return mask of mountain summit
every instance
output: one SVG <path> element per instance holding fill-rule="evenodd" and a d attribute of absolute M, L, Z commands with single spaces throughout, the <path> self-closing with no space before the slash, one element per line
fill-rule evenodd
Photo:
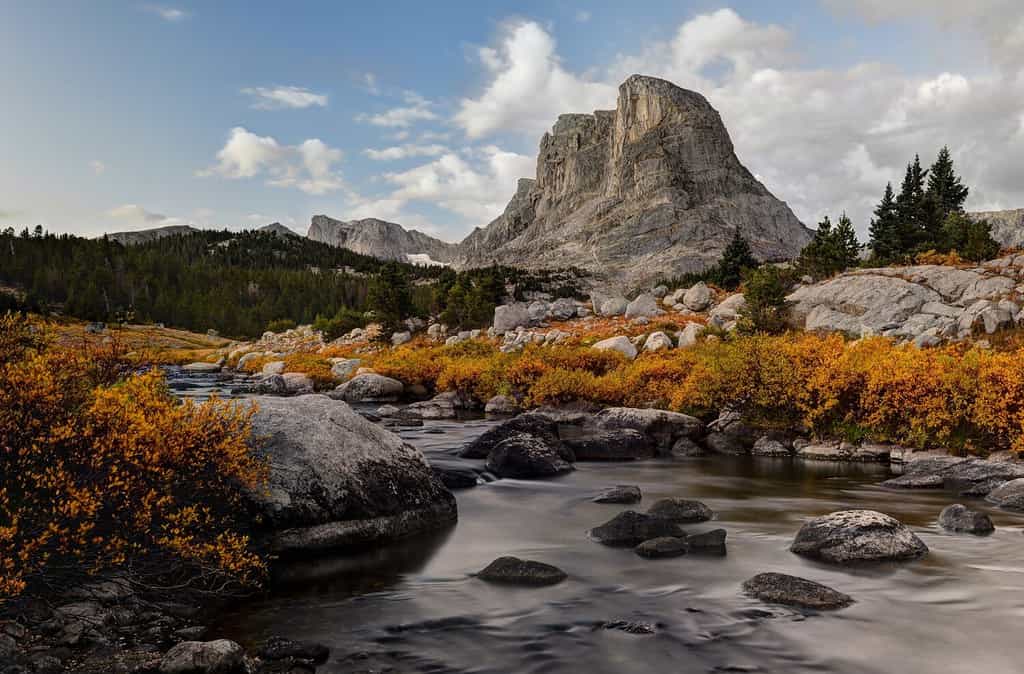
<path fill-rule="evenodd" d="M 696 271 L 714 264 L 737 228 L 747 238 L 755 255 L 762 259 L 793 259 L 812 236 L 785 203 L 773 196 L 739 161 L 721 117 L 703 96 L 660 79 L 634 74 L 620 86 L 616 110 L 560 115 L 551 132 L 541 138 L 535 179 L 520 179 L 517 191 L 501 215 L 485 227 L 476 229 L 461 244 L 449 244 L 394 224 L 372 219 L 344 222 L 316 215 L 308 236 L 378 257 L 404 260 L 417 253 L 462 268 L 502 264 L 527 268 L 583 267 L 605 282 L 632 286 L 660 277 Z"/>
<path fill-rule="evenodd" d="M 608 279 L 637 283 L 659 276 L 699 270 L 714 263 L 737 227 L 749 241 L 756 256 L 767 259 L 795 257 L 811 236 L 785 203 L 774 197 L 739 161 L 721 117 L 702 95 L 653 77 L 633 75 L 620 86 L 616 111 L 561 115 L 551 131 L 541 139 L 535 180 L 522 180 L 504 213 L 484 228 L 475 230 L 461 245 L 461 266 L 481 266 L 492 262 L 541 267 L 580 266 Z"/>

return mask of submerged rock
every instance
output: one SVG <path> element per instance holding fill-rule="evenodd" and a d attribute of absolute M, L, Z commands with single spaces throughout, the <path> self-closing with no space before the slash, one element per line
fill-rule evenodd
<path fill-rule="evenodd" d="M 560 455 L 556 449 L 542 439 L 532 435 L 518 433 L 506 438 L 497 444 L 487 457 L 486 468 L 499 477 L 525 479 L 557 476 L 573 470 L 573 466 Z"/>
<path fill-rule="evenodd" d="M 603 490 L 599 495 L 592 499 L 593 503 L 614 504 L 631 504 L 640 502 L 642 497 L 640 487 L 633 485 L 619 485 Z"/>
<path fill-rule="evenodd" d="M 608 621 L 598 624 L 599 628 L 607 630 L 623 631 L 629 634 L 640 635 L 649 635 L 657 633 L 657 625 L 645 622 L 621 620 L 615 620 L 613 621 Z"/>
<path fill-rule="evenodd" d="M 569 450 L 565 448 L 558 435 L 558 424 L 546 415 L 534 413 L 522 414 L 489 429 L 472 441 L 466 444 L 459 452 L 459 456 L 463 458 L 480 459 L 486 458 L 497 445 L 504 440 L 515 435 L 524 434 L 532 435 L 539 438 L 558 451 L 561 456 L 568 461 L 573 461 L 574 457 Z"/>
<path fill-rule="evenodd" d="M 631 429 L 597 429 L 577 427 L 559 428 L 559 435 L 563 442 L 573 453 L 577 461 L 619 461 L 652 458 L 655 454 L 654 446 L 646 435 Z"/>
<path fill-rule="evenodd" d="M 258 409 L 253 418 L 253 447 L 271 465 L 268 484 L 248 495 L 255 515 L 262 517 L 271 539 L 271 548 L 278 553 L 293 553 L 388 541 L 445 526 L 457 518 L 454 496 L 438 479 L 420 451 L 407 444 L 397 436 L 357 415 L 348 405 L 321 395 L 307 395 L 294 398 L 258 397 L 253 400 Z"/>
<path fill-rule="evenodd" d="M 478 578 L 491 582 L 530 586 L 543 586 L 556 584 L 566 579 L 568 574 L 553 565 L 530 560 L 526 560 L 511 556 L 504 556 L 495 560 L 477 574 Z"/>
<path fill-rule="evenodd" d="M 725 529 L 720 528 L 697 534 L 692 534 L 687 537 L 688 546 L 690 551 L 696 553 L 712 555 L 724 555 L 726 552 L 726 541 L 727 533 Z"/>
<path fill-rule="evenodd" d="M 906 560 L 918 557 L 926 553 L 929 549 L 910 529 L 891 516 L 872 510 L 844 510 L 809 520 L 800 529 L 790 549 L 794 553 L 834 564 Z"/>
<path fill-rule="evenodd" d="M 298 660 L 317 665 L 325 663 L 330 655 L 330 647 L 314 642 L 292 640 L 281 636 L 272 636 L 265 641 L 257 651 L 257 655 L 263 659 L 272 661 L 291 660 Z"/>
<path fill-rule="evenodd" d="M 688 550 L 688 543 L 686 537 L 680 537 L 664 536 L 644 541 L 634 548 L 634 552 L 639 556 L 651 559 L 666 558 L 681 556 L 686 554 Z"/>
<path fill-rule="evenodd" d="M 695 523 L 707 521 L 713 518 L 714 512 L 706 505 L 700 501 L 677 498 L 666 498 L 656 502 L 648 509 L 647 514 L 656 517 L 678 523 Z"/>
<path fill-rule="evenodd" d="M 617 515 L 603 525 L 590 530 L 590 536 L 604 545 L 620 547 L 635 546 L 647 540 L 665 536 L 678 537 L 684 536 L 684 532 L 674 523 L 669 520 L 628 510 Z"/>
<path fill-rule="evenodd" d="M 745 593 L 767 602 L 818 610 L 839 609 L 847 606 L 854 602 L 850 596 L 819 583 L 798 577 L 779 573 L 761 573 L 743 583 L 743 589 Z"/>
<path fill-rule="evenodd" d="M 961 504 L 953 504 L 943 509 L 939 516 L 939 523 L 941 527 L 950 531 L 977 534 L 987 534 L 994 531 L 994 526 L 989 516 L 983 513 L 971 510 Z"/>

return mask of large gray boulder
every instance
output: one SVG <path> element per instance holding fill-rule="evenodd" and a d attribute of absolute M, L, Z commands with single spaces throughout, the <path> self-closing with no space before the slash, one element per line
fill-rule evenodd
<path fill-rule="evenodd" d="M 954 490 L 965 496 L 985 496 L 1004 483 L 1024 477 L 1024 464 L 1018 461 L 997 461 L 973 458 L 945 457 L 931 457 L 912 460 L 904 467 L 904 473 L 883 483 L 887 487 L 910 488 L 942 488 Z"/>
<path fill-rule="evenodd" d="M 246 664 L 244 651 L 241 646 L 232 641 L 222 639 L 208 642 L 186 641 L 178 644 L 170 649 L 161 659 L 159 666 L 159 674 L 246 674 L 248 670 Z"/>
<path fill-rule="evenodd" d="M 649 437 L 655 442 L 659 452 L 667 454 L 677 439 L 682 437 L 697 438 L 703 433 L 704 425 L 699 419 L 686 414 L 656 409 L 614 407 L 602 410 L 595 417 L 596 424 L 604 429 L 632 429 Z"/>
<path fill-rule="evenodd" d="M 595 312 L 602 316 L 609 317 L 623 315 L 626 311 L 629 303 L 626 298 L 619 296 L 603 298 L 602 296 L 599 306 L 595 306 Z"/>
<path fill-rule="evenodd" d="M 620 353 L 630 360 L 635 359 L 638 353 L 637 348 L 627 336 L 616 336 L 595 343 L 591 348 L 604 351 L 616 351 Z"/>
<path fill-rule="evenodd" d="M 374 373 L 365 373 L 357 375 L 348 381 L 340 385 L 328 395 L 333 398 L 347 402 L 394 402 L 400 397 L 404 390 L 404 385 L 400 381 Z"/>
<path fill-rule="evenodd" d="M 927 552 L 928 548 L 911 530 L 894 518 L 880 512 L 868 510 L 847 510 L 836 512 L 809 520 L 800 529 L 790 549 L 794 553 L 832 564 L 841 564 L 905 560 L 919 557 Z"/>
<path fill-rule="evenodd" d="M 526 303 L 516 303 L 512 304 L 497 306 L 494 313 L 493 327 L 495 334 L 503 334 L 510 331 L 514 331 L 517 327 L 524 326 L 529 326 L 531 322 L 529 307 Z"/>
<path fill-rule="evenodd" d="M 689 288 L 682 296 L 682 304 L 688 309 L 695 311 L 703 311 L 710 306 L 714 298 L 712 291 L 705 283 L 701 281 Z"/>
<path fill-rule="evenodd" d="M 261 518 L 275 552 L 285 554 L 384 542 L 446 526 L 457 518 L 456 504 L 451 492 L 440 483 L 420 451 L 403 442 L 399 437 L 362 418 L 344 403 L 321 395 L 308 395 L 295 398 L 257 397 L 252 400 L 258 409 L 253 418 L 253 444 L 270 465 L 269 484 L 249 494 L 254 514 Z"/>
<path fill-rule="evenodd" d="M 663 314 L 664 312 L 658 305 L 658 301 L 653 295 L 644 293 L 640 295 L 628 304 L 625 310 L 625 318 L 636 318 L 641 317 L 648 318 L 652 318 Z"/>

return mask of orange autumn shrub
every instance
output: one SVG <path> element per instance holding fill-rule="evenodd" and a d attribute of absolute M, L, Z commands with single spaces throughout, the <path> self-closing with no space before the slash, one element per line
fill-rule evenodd
<path fill-rule="evenodd" d="M 442 357 L 442 347 L 418 347 L 408 344 L 379 354 L 370 361 L 369 365 L 379 374 L 399 380 L 408 385 L 417 384 L 432 387 L 444 369 L 445 361 Z"/>
<path fill-rule="evenodd" d="M 33 328 L 25 319 L 9 316 L 0 319 L 0 512 L 0 602 L 36 585 L 61 586 L 66 578 L 115 568 L 128 572 L 133 579 L 160 578 L 166 585 L 219 587 L 258 582 L 265 571 L 264 561 L 249 544 L 241 498 L 241 490 L 260 488 L 268 469 L 249 448 L 251 410 L 226 401 L 180 402 L 169 393 L 158 370 L 138 374 L 118 368 L 114 352 L 63 348 L 16 338 Z"/>
<path fill-rule="evenodd" d="M 320 390 L 330 388 L 335 384 L 333 375 L 331 371 L 332 363 L 325 357 L 314 353 L 304 352 L 298 352 L 286 355 L 284 359 L 285 367 L 284 372 L 296 372 L 306 374 L 313 382 L 316 389 Z"/>
<path fill-rule="evenodd" d="M 992 447 L 1012 450 L 1018 454 L 1024 454 L 1024 351 L 1019 350 L 1009 353 L 995 353 L 980 351 L 970 351 L 965 358 L 974 360 L 977 364 L 973 372 L 975 389 L 969 412 L 972 425 L 982 431 L 982 437 Z"/>

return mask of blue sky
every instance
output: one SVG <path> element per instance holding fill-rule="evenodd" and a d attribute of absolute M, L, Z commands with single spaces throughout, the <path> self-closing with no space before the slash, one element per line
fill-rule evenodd
<path fill-rule="evenodd" d="M 823 214 L 849 210 L 862 231 L 886 179 L 898 180 L 914 151 L 928 160 L 948 142 L 974 190 L 970 204 L 977 208 L 1024 207 L 1024 172 L 1016 158 L 1024 147 L 1024 10 L 1009 0 L 982 0 L 967 8 L 947 0 L 810 0 L 791 2 L 555 2 L 338 3 L 174 2 L 6 2 L 0 9 L 0 158 L 0 224 L 43 224 L 53 230 L 89 234 L 178 223 L 238 228 L 279 220 L 303 233 L 313 213 L 343 218 L 377 216 L 456 240 L 498 214 L 521 176 L 531 176 L 539 135 L 562 113 L 614 107 L 615 86 L 632 71 L 661 76 L 702 92 L 722 112 L 741 160 L 810 225 Z"/>

